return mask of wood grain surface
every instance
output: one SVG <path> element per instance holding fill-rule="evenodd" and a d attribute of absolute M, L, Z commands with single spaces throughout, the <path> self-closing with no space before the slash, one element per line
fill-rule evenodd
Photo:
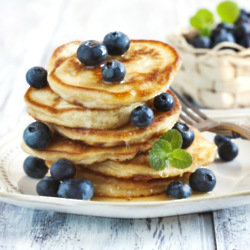
<path fill-rule="evenodd" d="M 25 77 L 26 70 L 35 65 L 46 66 L 49 56 L 55 47 L 65 42 L 73 40 L 102 39 L 106 33 L 115 30 L 120 30 L 126 33 L 132 38 L 139 38 L 165 40 L 166 35 L 178 25 L 187 25 L 188 19 L 199 7 L 207 7 L 214 10 L 218 1 L 180 0 L 135 0 L 131 1 L 99 0 L 88 1 L 84 0 L 0 0 L 0 7 L 0 136 L 18 126 L 19 118 L 26 112 L 22 96 L 27 88 Z M 115 219 L 91 217 L 28 209 L 0 202 L 0 249 L 114 249 L 205 249 L 241 249 L 246 250 L 250 248 L 250 206 L 246 206 L 207 213 L 152 219 Z M 238 3 L 245 7 L 249 6 L 249 0 L 242 0 Z"/>

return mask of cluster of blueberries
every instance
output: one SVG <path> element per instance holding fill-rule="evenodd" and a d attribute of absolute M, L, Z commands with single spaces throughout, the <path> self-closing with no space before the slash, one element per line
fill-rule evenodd
<path fill-rule="evenodd" d="M 243 9 L 241 9 L 240 14 L 238 18 L 233 25 L 232 25 L 228 23 L 220 23 L 212 30 L 211 35 L 210 37 L 206 36 L 193 37 L 193 38 L 187 40 L 190 44 L 196 48 L 212 48 L 214 47 L 218 44 L 222 42 L 229 42 L 236 43 L 246 48 L 250 48 L 250 13 Z"/>
<path fill-rule="evenodd" d="M 204 168 L 200 168 L 190 175 L 189 180 L 189 184 L 185 183 L 181 181 L 175 181 L 170 183 L 166 191 L 167 196 L 174 198 L 182 199 L 183 198 L 188 198 L 192 194 L 192 190 L 198 192 L 205 193 L 213 190 L 216 184 L 216 178 L 214 174 L 211 170 Z M 215 144 L 218 146 L 218 154 L 223 161 L 232 161 L 237 157 L 238 153 L 238 148 L 236 144 L 232 142 L 230 137 L 220 135 L 216 135 L 214 139 Z M 186 129 L 189 135 L 185 135 L 183 128 L 177 131 L 181 132 L 183 139 L 183 145 L 185 142 L 185 138 L 192 138 L 190 130 L 186 124 L 185 124 L 180 127 L 182 127 L 185 125 Z M 191 144 L 190 139 L 186 141 Z M 173 128 L 177 129 L 176 127 Z"/>
<path fill-rule="evenodd" d="M 48 173 L 48 168 L 45 163 L 45 161 L 36 157 L 30 156 L 25 159 L 23 166 L 25 172 L 29 177 L 36 178 L 43 178 L 43 179 L 38 182 L 36 188 L 37 193 L 42 196 L 46 196 L 67 198 L 76 199 L 87 200 L 91 199 L 94 193 L 94 189 L 92 183 L 88 179 L 84 178 L 74 178 L 76 171 L 76 169 L 73 163 L 67 160 L 63 159 L 58 160 L 51 165 L 50 171 L 51 177 L 43 177 Z"/>

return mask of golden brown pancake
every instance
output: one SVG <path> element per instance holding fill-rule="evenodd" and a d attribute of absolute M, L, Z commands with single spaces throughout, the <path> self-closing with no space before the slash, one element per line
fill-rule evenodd
<path fill-rule="evenodd" d="M 145 142 L 154 136 L 162 135 L 166 131 L 172 128 L 177 121 L 181 110 L 180 104 L 176 96 L 170 91 L 167 91 L 175 98 L 175 104 L 171 111 L 165 112 L 161 112 L 154 110 L 154 119 L 152 123 L 148 127 L 144 128 L 138 128 L 130 123 L 127 124 L 121 128 L 117 129 L 109 130 L 83 129 L 79 128 L 71 128 L 59 126 L 52 126 L 57 132 L 66 137 L 75 140 L 83 141 L 85 143 L 89 145 L 96 146 L 108 147 L 120 145 L 129 145 L 141 143 Z M 152 107 L 152 103 L 149 105 Z"/>
<path fill-rule="evenodd" d="M 119 108 L 115 109 L 105 110 L 90 109 L 68 103 L 59 96 L 52 91 L 49 87 L 46 87 L 41 89 L 29 88 L 25 95 L 24 99 L 26 103 L 27 107 L 27 112 L 33 117 L 37 120 L 62 126 L 73 128 L 81 128 L 104 129 L 112 129 L 120 127 L 128 123 L 130 118 L 131 111 L 142 103 L 136 103 L 129 106 Z"/>
<path fill-rule="evenodd" d="M 82 143 L 83 142 L 75 141 L 66 138 L 59 135 L 54 135 L 53 139 L 49 146 L 42 150 L 37 150 L 33 149 L 26 145 L 23 140 L 22 146 L 23 150 L 27 153 L 34 156 L 50 161 L 55 161 L 61 158 L 67 159 L 71 161 L 75 164 L 84 164 L 86 165 L 104 161 L 109 160 L 123 161 L 131 159 L 138 153 L 147 151 L 151 148 L 154 142 L 158 137 L 152 138 L 146 142 L 141 144 L 135 144 L 130 146 L 104 147 L 92 147 Z"/>
<path fill-rule="evenodd" d="M 184 169 L 180 169 L 174 168 L 170 166 L 161 171 L 157 171 L 149 166 L 148 153 L 141 153 L 136 156 L 132 160 L 120 162 L 110 160 L 86 166 L 81 166 L 106 176 L 111 176 L 119 178 L 130 178 L 136 180 L 147 180 L 159 178 L 167 178 L 171 177 L 180 176 L 188 172 L 194 172 L 197 168 L 201 166 L 205 166 L 211 164 L 214 160 L 216 156 L 217 148 L 215 144 L 205 139 L 198 130 L 194 129 L 193 130 L 195 133 L 195 139 L 191 146 L 186 149 L 185 150 L 191 154 L 193 159 L 192 165 L 188 168 Z"/>
<path fill-rule="evenodd" d="M 106 60 L 115 59 L 121 61 L 124 65 L 126 69 L 126 75 L 123 83 L 105 84 L 102 77 L 102 67 L 90 68 L 86 67 L 77 59 L 76 52 L 81 43 L 80 41 L 71 42 L 58 47 L 51 56 L 48 66 L 48 81 L 52 90 L 68 102 L 81 105 L 88 108 L 107 109 L 111 109 L 131 105 L 132 103 L 145 102 L 151 99 L 155 96 L 167 90 L 171 82 L 173 77 L 180 67 L 180 59 L 174 48 L 160 41 L 142 40 L 131 40 L 131 44 L 129 49 L 124 56 L 109 58 Z"/>

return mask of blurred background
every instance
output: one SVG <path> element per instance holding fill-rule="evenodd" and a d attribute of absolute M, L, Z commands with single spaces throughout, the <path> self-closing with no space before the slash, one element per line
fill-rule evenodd
<path fill-rule="evenodd" d="M 198 8 L 205 7 L 215 12 L 216 6 L 220 1 L 214 0 L 204 1 L 196 0 L 90 0 L 5 0 L 0 0 L 0 102 L 0 135 L 2 135 L 11 129 L 16 127 L 20 118 L 25 112 L 25 105 L 23 99 L 24 93 L 28 87 L 25 80 L 25 76 L 26 72 L 30 67 L 39 65 L 46 68 L 47 61 L 53 50 L 59 45 L 66 42 L 74 40 L 86 40 L 91 39 L 102 40 L 106 33 L 117 30 L 125 33 L 132 39 L 152 39 L 165 41 L 167 35 L 179 26 L 189 26 L 189 18 L 196 12 Z M 240 7 L 249 9 L 249 0 L 238 0 L 237 2 Z"/>

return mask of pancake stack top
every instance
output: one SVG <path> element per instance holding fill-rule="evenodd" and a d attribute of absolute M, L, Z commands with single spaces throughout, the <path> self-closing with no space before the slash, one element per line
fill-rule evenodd
<path fill-rule="evenodd" d="M 24 96 L 28 113 L 37 120 L 46 123 L 53 132 L 52 140 L 47 146 L 41 149 L 34 149 L 24 141 L 22 147 L 27 153 L 46 160 L 49 165 L 60 159 L 66 159 L 74 163 L 77 167 L 77 177 L 85 177 L 92 181 L 95 191 L 95 196 L 128 198 L 153 195 L 164 192 L 167 184 L 175 179 L 186 179 L 186 173 L 193 172 L 197 167 L 211 163 L 215 159 L 216 146 L 202 138 L 199 132 L 194 129 L 195 139 L 191 145 L 185 150 L 192 155 L 193 160 L 191 167 L 184 169 L 178 169 L 170 166 L 160 171 L 151 168 L 148 155 L 153 145 L 164 133 L 172 128 L 178 120 L 181 109 L 180 103 L 175 95 L 168 89 L 173 77 L 180 67 L 180 58 L 174 49 L 168 45 L 159 41 L 131 40 L 129 50 L 122 56 L 109 56 L 106 61 L 118 60 L 126 67 L 126 74 L 123 82 L 113 83 L 108 83 L 103 80 L 102 67 L 87 68 L 77 57 L 77 50 L 82 43 L 78 41 L 65 44 L 56 49 L 49 60 L 48 69 L 48 86 L 38 89 L 30 87 Z M 149 107 L 153 111 L 154 117 L 151 123 L 144 127 L 139 127 L 130 121 L 132 111 L 141 106 Z M 154 98 L 165 91 L 174 97 L 174 105 L 172 109 L 164 112 L 157 110 L 154 106 Z"/>

